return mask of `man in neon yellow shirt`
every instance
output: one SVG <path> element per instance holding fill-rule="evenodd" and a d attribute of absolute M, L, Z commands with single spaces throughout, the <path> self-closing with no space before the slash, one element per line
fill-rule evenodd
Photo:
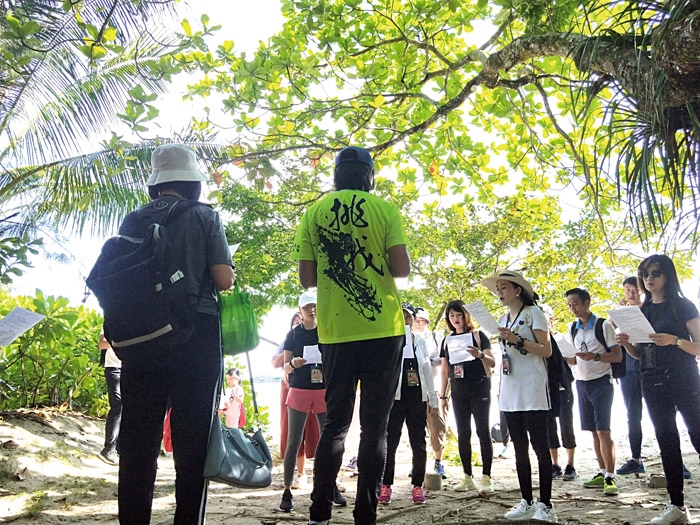
<path fill-rule="evenodd" d="M 371 194 L 374 184 L 374 164 L 368 150 L 352 146 L 341 149 L 335 160 L 335 190 L 307 210 L 297 231 L 292 257 L 298 261 L 300 282 L 306 288 L 317 286 L 318 332 L 326 386 L 327 415 L 316 453 L 314 486 L 309 524 L 325 524 L 330 520 L 336 477 L 341 465 L 345 437 L 351 422 L 358 379 L 362 383 L 360 415 L 361 435 L 358 457 L 358 482 L 354 516 L 356 524 L 372 524 L 376 522 L 376 510 L 386 455 L 386 428 L 398 380 L 405 337 L 405 326 L 395 278 L 408 276 L 410 269 L 406 238 L 398 211 L 395 206 Z"/>

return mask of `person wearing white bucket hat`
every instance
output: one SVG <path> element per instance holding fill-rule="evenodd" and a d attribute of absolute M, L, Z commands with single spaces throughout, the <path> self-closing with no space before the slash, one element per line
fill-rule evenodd
<path fill-rule="evenodd" d="M 206 177 L 198 168 L 196 156 L 191 148 L 177 143 L 157 147 L 151 155 L 152 173 L 147 183 L 151 202 L 126 216 L 119 229 L 120 236 L 144 237 L 144 232 L 154 223 L 160 223 L 170 211 L 179 205 L 188 209 L 167 225 L 167 244 L 171 254 L 176 254 L 189 292 L 191 310 L 195 319 L 194 334 L 179 344 L 138 353 L 122 352 L 122 392 L 123 412 L 120 436 L 120 464 L 118 497 L 120 523 L 131 525 L 149 524 L 157 462 L 168 398 L 172 404 L 171 424 L 176 474 L 176 507 L 174 524 L 204 524 L 207 488 L 203 472 L 218 380 L 222 370 L 219 322 L 215 291 L 231 288 L 236 278 L 224 229 L 217 213 L 210 206 L 188 202 L 197 200 Z"/>
<path fill-rule="evenodd" d="M 502 369 L 499 402 L 499 409 L 505 413 L 506 422 L 515 451 L 517 472 L 522 498 L 520 502 L 504 515 L 506 519 L 519 520 L 531 519 L 552 522 L 558 521 L 551 502 L 552 474 L 552 460 L 549 452 L 548 431 L 548 412 L 551 407 L 548 391 L 548 380 L 546 360 L 552 353 L 547 319 L 544 314 L 535 304 L 538 297 L 530 283 L 518 272 L 507 270 L 486 279 L 482 283 L 497 296 L 508 313 L 499 317 L 499 339 L 502 355 Z M 528 451 L 530 444 L 537 455 L 539 475 L 540 502 L 533 498 L 531 468 Z"/>

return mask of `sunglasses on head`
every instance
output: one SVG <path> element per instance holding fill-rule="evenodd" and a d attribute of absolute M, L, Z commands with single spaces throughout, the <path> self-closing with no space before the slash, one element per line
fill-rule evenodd
<path fill-rule="evenodd" d="M 644 271 L 640 272 L 640 275 L 643 280 L 650 278 L 655 279 L 659 278 L 659 277 L 663 276 L 663 272 L 655 270 L 656 271 L 648 272 Z"/>

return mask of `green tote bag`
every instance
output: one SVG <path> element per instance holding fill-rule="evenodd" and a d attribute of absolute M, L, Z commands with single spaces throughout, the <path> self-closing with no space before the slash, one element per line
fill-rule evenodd
<path fill-rule="evenodd" d="M 258 327 L 249 293 L 241 291 L 237 280 L 231 293 L 218 294 L 218 302 L 220 317 L 223 352 L 226 355 L 234 355 L 254 349 L 259 343 Z"/>

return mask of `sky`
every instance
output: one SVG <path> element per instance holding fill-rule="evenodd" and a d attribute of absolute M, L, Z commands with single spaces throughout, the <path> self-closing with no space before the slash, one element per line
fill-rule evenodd
<path fill-rule="evenodd" d="M 187 16 L 194 27 L 200 13 L 208 13 L 211 25 L 222 24 L 223 28 L 218 33 L 214 42 L 210 43 L 214 49 L 217 41 L 233 40 L 236 50 L 251 53 L 256 49 L 260 40 L 265 40 L 281 28 L 283 21 L 278 0 L 257 0 L 253 2 L 206 0 L 197 0 L 181 12 L 183 18 Z M 28 270 L 12 287 L 13 294 L 32 295 L 37 287 L 48 295 L 67 297 L 74 306 L 81 303 L 85 289 L 84 280 L 96 258 L 104 239 L 85 236 L 81 238 L 72 237 L 61 243 L 72 260 L 67 264 L 38 257 L 32 260 L 34 268 Z M 182 101 L 182 94 L 189 79 L 183 76 L 177 79 L 170 91 L 159 104 L 161 115 L 171 115 L 169 119 L 159 119 L 161 126 L 159 135 L 168 135 L 171 130 L 177 131 L 186 126 L 192 114 L 201 114 L 201 108 L 208 106 L 213 109 L 221 105 L 215 100 Z M 275 307 L 262 321 L 260 335 L 274 342 L 282 342 L 287 331 L 293 310 Z M 256 375 L 267 375 L 275 372 L 269 365 L 269 359 L 275 348 L 270 344 L 262 342 L 260 348 L 253 353 L 254 366 Z M 683 284 L 686 296 L 697 302 L 698 294 L 698 282 L 696 278 Z M 86 306 L 99 310 L 96 300 L 91 295 L 86 302 Z M 700 261 L 695 261 L 695 275 L 700 275 Z M 408 287 L 408 282 L 403 279 L 398 288 Z"/>

